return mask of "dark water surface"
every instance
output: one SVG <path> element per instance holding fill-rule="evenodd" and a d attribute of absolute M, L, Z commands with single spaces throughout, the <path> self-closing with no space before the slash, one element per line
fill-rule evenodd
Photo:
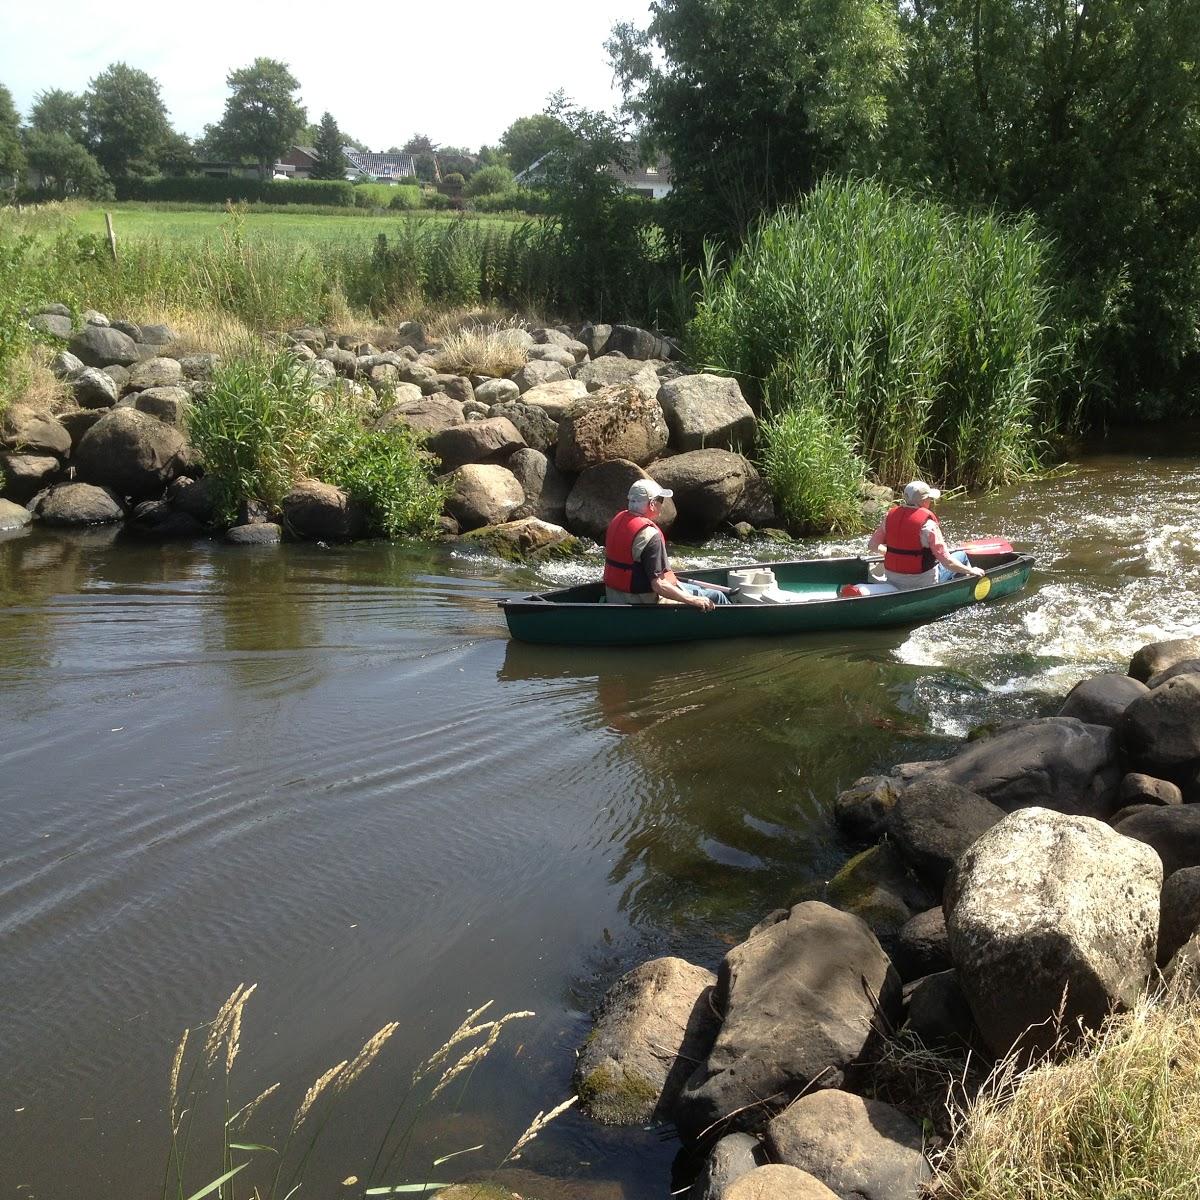
<path fill-rule="evenodd" d="M 496 598 L 597 573 L 598 560 L 537 574 L 450 552 L 379 544 L 238 551 L 213 544 L 150 546 L 115 541 L 110 533 L 18 536 L 0 546 L 0 1197 L 159 1196 L 168 1143 L 167 1074 L 181 1029 L 210 1019 L 238 981 L 255 982 L 233 1078 L 236 1103 L 281 1080 L 248 1137 L 279 1142 L 308 1083 L 390 1019 L 400 1028 L 331 1122 L 302 1195 L 360 1195 L 342 1179 L 366 1176 L 384 1128 L 416 1065 L 483 1001 L 538 1014 L 513 1024 L 464 1089 L 452 1088 L 420 1114 L 406 1159 L 387 1180 L 447 1179 L 497 1162 L 536 1112 L 564 1100 L 589 1010 L 617 974 L 650 955 L 670 951 L 710 965 L 768 909 L 816 895 L 844 855 L 827 817 L 837 788 L 875 767 L 946 752 L 950 738 L 990 715 L 1048 711 L 1077 678 L 1123 663 L 1146 640 L 1200 632 L 1200 441 L 1186 432 L 1150 459 L 1135 448 L 1087 457 L 1070 471 L 980 501 L 947 502 L 943 520 L 959 535 L 1004 534 L 1039 557 L 1029 592 L 919 629 L 635 650 L 535 648 L 508 642 Z M 520 1166 L 564 1182 L 536 1187 L 543 1199 L 664 1197 L 674 1144 L 651 1131 L 612 1134 L 568 1113 L 530 1145 Z M 767 543 L 695 551 L 690 564 L 779 557 Z M 481 1143 L 484 1148 L 433 1169 L 432 1158 Z M 809 546 L 811 553 L 839 553 L 861 542 Z"/>

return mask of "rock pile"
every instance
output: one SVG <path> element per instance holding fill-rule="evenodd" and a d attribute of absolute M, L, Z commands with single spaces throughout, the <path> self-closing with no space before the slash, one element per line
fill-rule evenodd
<path fill-rule="evenodd" d="M 569 534 L 600 538 L 633 479 L 652 476 L 677 493 L 673 518 L 682 534 L 702 539 L 723 528 L 768 527 L 777 519 L 769 491 L 746 454 L 752 451 L 758 422 L 734 379 L 686 372 L 671 341 L 631 326 L 589 325 L 519 331 L 526 362 L 504 379 L 442 372 L 438 348 L 415 323 L 405 322 L 381 347 L 310 325 L 275 336 L 324 388 L 342 387 L 374 401 L 376 430 L 407 427 L 435 457 L 448 486 L 444 528 L 458 534 L 528 520 L 563 527 L 556 542 L 539 536 L 537 553 L 570 544 Z M 77 328 L 66 306 L 52 304 L 31 319 L 41 331 L 67 342 L 52 368 L 69 387 L 72 399 L 51 411 L 16 403 L 5 413 L 0 430 L 0 459 L 5 499 L 28 506 L 35 518 L 63 525 L 129 520 L 129 528 L 164 536 L 196 536 L 213 518 L 193 489 L 185 506 L 177 480 L 199 480 L 203 468 L 186 442 L 188 412 L 203 402 L 217 355 L 177 355 L 169 327 L 116 321 L 91 311 Z M 249 523 L 277 524 L 300 539 L 361 537 L 366 526 L 348 498 L 305 484 L 277 513 L 262 513 Z M 526 526 L 497 538 L 509 546 L 530 544 Z M 234 541 L 262 541 L 240 529 Z"/>
<path fill-rule="evenodd" d="M 770 915 L 724 957 L 716 977 L 673 958 L 646 963 L 616 983 L 578 1060 L 575 1084 L 587 1111 L 608 1122 L 673 1120 L 685 1142 L 707 1154 L 688 1196 L 693 1200 L 736 1200 L 741 1196 L 830 1195 L 844 1199 L 917 1200 L 931 1174 L 918 1117 L 877 1098 L 871 1066 L 881 1041 L 904 1028 L 927 1045 L 992 1058 L 1038 1059 L 1137 999 L 1148 986 L 1183 971 L 1200 986 L 1200 641 L 1191 639 L 1148 646 L 1135 656 L 1128 675 L 1103 675 L 1077 685 L 1054 715 L 980 730 L 945 761 L 900 764 L 889 775 L 864 778 L 836 797 L 833 818 L 851 842 L 869 842 L 828 885 L 827 903 L 810 900 Z"/>

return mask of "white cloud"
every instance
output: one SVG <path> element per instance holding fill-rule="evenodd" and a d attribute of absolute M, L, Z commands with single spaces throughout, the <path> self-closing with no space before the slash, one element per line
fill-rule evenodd
<path fill-rule="evenodd" d="M 261 55 L 284 60 L 298 79 L 311 121 L 328 109 L 346 131 L 377 149 L 404 142 L 414 132 L 428 133 L 436 142 L 471 147 L 494 142 L 514 118 L 541 110 L 548 95 L 559 88 L 588 107 L 609 108 L 618 100 L 603 44 L 614 21 L 646 19 L 647 0 L 619 0 L 608 7 L 584 0 L 399 0 L 360 0 L 343 8 L 323 0 L 206 0 L 186 7 L 157 0 L 125 0 L 98 8 L 91 0 L 59 0 L 41 7 L 18 0 L 0 0 L 0 81 L 12 91 L 18 108 L 26 114 L 36 92 L 56 87 L 79 91 L 112 61 L 124 61 L 156 77 L 175 127 L 194 137 L 220 117 L 227 93 L 225 74 Z"/>

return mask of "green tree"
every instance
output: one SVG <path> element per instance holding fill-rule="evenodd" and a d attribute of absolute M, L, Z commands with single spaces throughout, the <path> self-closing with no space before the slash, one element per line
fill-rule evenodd
<path fill-rule="evenodd" d="M 42 176 L 42 189 L 50 195 L 60 199 L 76 196 L 91 198 L 103 198 L 111 193 L 111 185 L 104 171 L 86 148 L 63 132 L 46 132 L 32 127 L 25 133 L 25 149 L 29 166 Z"/>
<path fill-rule="evenodd" d="M 1200 6 L 1193 0 L 1151 0 L 1133 5 L 1120 0 L 1043 0 L 1035 5 L 1023 0 L 924 0 L 903 11 L 912 59 L 891 132 L 890 170 L 906 181 L 927 180 L 958 205 L 995 204 L 1012 211 L 1032 211 L 1058 236 L 1092 335 L 1090 345 L 1108 391 L 1127 400 L 1130 391 L 1183 392 L 1190 359 L 1200 353 L 1200 87 Z"/>
<path fill-rule="evenodd" d="M 156 153 L 171 131 L 158 83 L 146 73 L 119 61 L 91 80 L 84 98 L 86 131 L 88 147 L 96 159 L 113 180 L 152 173 Z"/>
<path fill-rule="evenodd" d="M 608 48 L 633 116 L 671 161 L 673 191 L 661 214 L 677 241 L 694 254 L 704 236 L 739 239 L 757 215 L 806 193 L 827 170 L 853 168 L 870 159 L 869 149 L 885 125 L 888 93 L 903 69 L 904 51 L 896 4 L 887 0 L 833 0 L 820 4 L 781 0 L 653 0 L 648 27 L 615 26 Z"/>
<path fill-rule="evenodd" d="M 0 84 L 0 187 L 8 186 L 15 187 L 22 181 L 26 165 L 26 161 L 20 134 L 20 120 L 10 92 L 4 85 Z"/>
<path fill-rule="evenodd" d="M 217 144 L 227 154 L 235 158 L 247 158 L 256 162 L 263 178 L 269 178 L 275 161 L 289 149 L 306 123 L 306 111 L 294 95 L 300 85 L 284 62 L 260 56 L 250 66 L 231 71 L 226 79 L 230 92 L 221 121 L 214 130 Z"/>
<path fill-rule="evenodd" d="M 322 115 L 314 145 L 317 159 L 312 171 L 312 178 L 322 180 L 339 180 L 343 178 L 348 164 L 344 153 L 342 136 L 335 120 L 328 111 Z"/>
<path fill-rule="evenodd" d="M 514 188 L 514 175 L 508 168 L 500 165 L 491 165 L 482 167 L 472 175 L 466 186 L 466 194 L 472 197 L 506 192 Z"/>
<path fill-rule="evenodd" d="M 508 156 L 508 164 L 515 173 L 523 171 L 561 142 L 566 132 L 564 125 L 555 117 L 547 113 L 540 113 L 516 119 L 505 131 L 500 140 L 500 147 Z"/>
<path fill-rule="evenodd" d="M 82 95 L 59 89 L 52 89 L 36 94 L 30 113 L 29 123 L 31 128 L 45 134 L 57 133 L 64 134 L 73 141 L 83 144 L 86 138 L 85 119 L 85 101 Z"/>
<path fill-rule="evenodd" d="M 429 182 L 437 180 L 440 174 L 435 152 L 437 147 L 427 135 L 415 133 L 405 144 L 401 152 L 413 155 L 416 176 L 420 180 Z"/>
<path fill-rule="evenodd" d="M 156 151 L 155 160 L 160 172 L 165 175 L 182 176 L 195 172 L 197 158 L 196 149 L 186 135 L 173 130 L 166 136 Z"/>

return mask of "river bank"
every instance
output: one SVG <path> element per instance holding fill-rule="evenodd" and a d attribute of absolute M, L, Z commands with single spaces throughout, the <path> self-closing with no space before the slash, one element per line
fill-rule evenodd
<path fill-rule="evenodd" d="M 159 1186 L 165 1152 L 165 1079 L 181 1027 L 211 1016 L 239 979 L 259 981 L 240 1063 L 262 1087 L 282 1077 L 304 1086 L 386 1020 L 405 1018 L 374 1078 L 368 1074 L 312 1183 L 334 1190 L 374 1152 L 375 1122 L 413 1068 L 467 1011 L 494 997 L 498 1010 L 533 1009 L 539 1016 L 476 1074 L 465 1094 L 416 1131 L 411 1179 L 428 1177 L 431 1158 L 482 1142 L 502 1155 L 534 1113 L 570 1096 L 574 1054 L 607 987 L 642 960 L 671 954 L 712 969 L 764 914 L 792 899 L 817 899 L 852 850 L 832 824 L 833 799 L 858 776 L 945 754 L 970 727 L 991 719 L 1049 714 L 1082 676 L 1125 668 L 1138 645 L 1196 629 L 1200 552 L 1192 517 L 1200 498 L 1195 431 L 1175 430 L 1169 445 L 1102 447 L 1067 472 L 942 507 L 948 526 L 965 537 L 1004 533 L 1038 559 L 1028 594 L 920 629 L 754 643 L 599 653 L 508 644 L 495 599 L 596 576 L 596 557 L 519 568 L 477 551 L 365 541 L 326 549 L 304 542 L 247 552 L 215 542 L 114 542 L 114 530 L 55 533 L 35 528 L 0 544 L 2 675 L 9 713 L 0 736 L 3 772 L 5 994 L 39 997 L 0 1030 L 14 1098 L 12 1150 L 0 1173 L 52 1196 L 68 1190 L 142 1194 Z M 649 1133 L 607 1130 L 569 1112 L 526 1151 L 527 1169 L 553 1184 L 529 1195 L 647 1200 L 662 1195 L 676 1146 Z M 772 557 L 769 541 L 678 548 L 687 565 Z M 800 554 L 853 553 L 862 542 L 807 541 Z M 47 1144 L 77 1147 L 69 1163 L 45 1154 Z"/>

